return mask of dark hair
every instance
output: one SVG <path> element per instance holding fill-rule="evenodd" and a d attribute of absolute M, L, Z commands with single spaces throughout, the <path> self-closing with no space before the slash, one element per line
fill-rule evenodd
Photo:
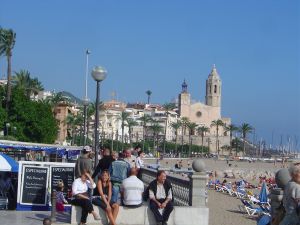
<path fill-rule="evenodd" d="M 158 177 L 163 173 L 167 174 L 166 173 L 164 170 L 160 170 L 158 171 L 157 172 L 157 177 Z"/>
<path fill-rule="evenodd" d="M 141 150 L 139 151 L 138 152 L 138 156 L 139 156 L 144 152 Z"/>
<path fill-rule="evenodd" d="M 43 223 L 43 225 L 50 225 L 52 222 L 50 218 L 44 218 Z"/>

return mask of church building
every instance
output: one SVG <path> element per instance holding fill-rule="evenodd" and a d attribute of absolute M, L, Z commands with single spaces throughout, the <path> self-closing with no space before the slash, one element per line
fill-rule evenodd
<path fill-rule="evenodd" d="M 205 126 L 210 128 L 210 132 L 205 139 L 210 138 L 209 140 L 206 140 L 208 146 L 210 141 L 212 145 L 216 135 L 216 127 L 211 127 L 212 121 L 217 120 L 222 120 L 224 124 L 229 125 L 231 124 L 231 118 L 223 118 L 221 114 L 222 85 L 220 77 L 214 64 L 211 72 L 208 77 L 206 81 L 206 90 L 205 103 L 199 102 L 192 102 L 190 93 L 188 91 L 188 86 L 185 80 L 182 85 L 182 90 L 180 94 L 179 93 L 178 104 L 179 114 L 181 118 L 186 117 L 190 119 L 190 121 L 195 123 L 201 126 Z M 228 136 L 222 127 L 219 127 L 219 137 L 220 147 L 223 145 L 229 145 L 229 140 Z M 214 149 L 213 147 L 210 148 Z"/>

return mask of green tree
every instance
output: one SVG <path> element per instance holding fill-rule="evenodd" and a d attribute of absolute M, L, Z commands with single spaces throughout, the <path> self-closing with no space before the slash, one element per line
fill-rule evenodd
<path fill-rule="evenodd" d="M 195 132 L 195 128 L 196 129 L 198 125 L 197 124 L 193 122 L 189 122 L 188 124 L 187 122 L 187 127 L 189 131 L 189 150 L 188 157 L 191 157 L 191 153 L 192 141 L 192 134 L 193 136 Z"/>
<path fill-rule="evenodd" d="M 204 136 L 205 136 L 208 131 L 209 133 L 209 128 L 205 126 L 201 126 L 197 128 L 198 134 L 200 134 L 202 142 L 201 154 L 203 155 L 204 140 Z"/>
<path fill-rule="evenodd" d="M 150 99 L 152 92 L 151 90 L 147 90 L 146 92 L 147 96 L 147 103 L 150 104 Z"/>
<path fill-rule="evenodd" d="M 232 151 L 233 145 L 232 141 L 233 133 L 234 132 L 238 130 L 238 127 L 233 124 L 227 126 L 226 125 L 224 126 L 225 132 L 229 132 L 230 138 L 230 142 L 229 155 L 232 155 Z"/>
<path fill-rule="evenodd" d="M 145 138 L 147 126 L 148 123 L 152 121 L 152 120 L 151 116 L 150 116 L 146 114 L 143 115 L 143 116 L 138 119 L 142 122 L 143 130 L 143 142 L 142 147 L 143 151 L 145 147 Z"/>
<path fill-rule="evenodd" d="M 242 135 L 243 141 L 243 153 L 245 156 L 245 146 L 247 135 L 247 134 L 252 132 L 253 131 L 253 127 L 246 123 L 243 123 L 240 127 L 239 129 Z"/>
<path fill-rule="evenodd" d="M 211 127 L 216 127 L 216 151 L 219 157 L 220 148 L 219 143 L 219 128 L 224 126 L 224 124 L 222 120 L 218 119 L 219 120 L 213 120 L 211 124 Z"/>
<path fill-rule="evenodd" d="M 181 126 L 181 121 L 176 121 L 178 122 L 172 122 L 170 125 L 173 130 L 174 130 L 175 134 L 175 152 L 178 153 L 177 146 L 178 135 L 178 131 Z"/>
<path fill-rule="evenodd" d="M 30 72 L 26 70 L 20 70 L 19 72 L 15 72 L 15 76 L 13 76 L 12 80 L 14 84 L 18 88 L 24 90 L 24 92 L 28 99 L 30 99 L 31 93 L 36 94 L 40 91 L 44 90 L 43 86 L 40 81 L 36 78 L 32 79 L 30 76 Z"/>
<path fill-rule="evenodd" d="M 163 105 L 164 111 L 165 109 L 166 118 L 165 122 L 164 137 L 163 151 L 163 155 L 165 155 L 165 149 L 166 145 L 165 147 L 167 133 L 168 123 L 169 115 L 171 110 L 172 111 L 175 107 L 176 109 L 176 107 L 175 103 L 166 103 Z"/>
<path fill-rule="evenodd" d="M 155 149 L 155 140 L 157 140 L 157 147 L 158 145 L 159 132 L 160 134 L 163 130 L 163 127 L 156 121 L 152 121 L 152 123 L 150 127 L 151 132 L 152 130 L 153 138 L 153 152 Z"/>
<path fill-rule="evenodd" d="M 190 121 L 189 118 L 185 117 L 182 117 L 181 120 L 182 135 L 182 141 L 181 139 L 182 143 L 181 142 L 182 146 L 182 149 L 181 149 L 183 152 L 183 146 L 184 146 L 183 144 L 184 140 L 184 136 L 186 133 L 187 124 L 191 122 Z"/>
<path fill-rule="evenodd" d="M 63 102 L 67 104 L 69 104 L 69 101 L 67 97 L 63 96 L 63 95 L 60 91 L 59 93 L 55 93 L 50 97 L 47 98 L 48 103 L 50 104 L 52 108 L 56 107 L 58 104 Z"/>
<path fill-rule="evenodd" d="M 129 136 L 130 145 L 132 146 L 132 131 L 133 127 L 138 125 L 138 123 L 134 120 L 131 118 L 127 118 L 127 122 L 126 120 L 128 128 Z"/>
<path fill-rule="evenodd" d="M 11 63 L 12 51 L 14 47 L 16 38 L 16 33 L 11 29 L 1 29 L 0 36 L 0 54 L 2 53 L 3 55 L 4 53 L 7 58 L 7 86 L 6 105 L 6 110 L 10 109 L 9 108 L 9 105 L 11 101 L 11 76 L 12 78 L 11 69 Z"/>
<path fill-rule="evenodd" d="M 119 118 L 121 121 L 122 139 L 121 137 L 122 148 L 123 148 L 124 140 L 124 131 L 125 127 L 127 124 L 127 120 L 129 116 L 129 113 L 124 111 L 123 110 Z"/>
<path fill-rule="evenodd" d="M 58 125 L 56 120 L 53 115 L 50 105 L 46 103 L 33 101 L 28 100 L 24 93 L 22 89 L 15 88 L 12 94 L 12 99 L 8 116 L 8 120 L 16 129 L 16 138 L 21 141 L 37 142 L 42 143 L 54 143 L 57 136 L 58 129 Z"/>

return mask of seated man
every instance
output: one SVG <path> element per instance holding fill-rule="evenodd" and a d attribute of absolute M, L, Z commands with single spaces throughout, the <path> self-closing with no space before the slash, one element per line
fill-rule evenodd
<path fill-rule="evenodd" d="M 149 192 L 150 204 L 150 208 L 154 215 L 157 223 L 157 225 L 167 225 L 167 222 L 171 213 L 173 209 L 172 194 L 172 187 L 170 182 L 166 180 L 166 175 L 165 171 L 162 170 L 157 172 L 157 179 L 153 181 L 149 184 Z"/>
<path fill-rule="evenodd" d="M 144 185 L 142 181 L 141 180 L 137 178 L 137 169 L 135 168 L 131 168 L 130 175 L 131 176 L 123 180 L 121 187 L 121 194 L 124 207 L 125 206 L 133 208 L 136 208 L 142 205 L 142 197 L 144 189 Z"/>
<path fill-rule="evenodd" d="M 130 164 L 130 168 L 132 168 L 136 167 L 136 158 L 133 154 L 132 156 L 132 153 L 130 149 L 125 149 L 123 152 L 124 157 L 124 161 L 128 162 Z"/>

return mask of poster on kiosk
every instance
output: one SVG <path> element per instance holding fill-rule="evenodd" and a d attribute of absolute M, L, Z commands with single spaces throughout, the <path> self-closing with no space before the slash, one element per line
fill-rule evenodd
<path fill-rule="evenodd" d="M 24 205 L 29 205 L 46 206 L 47 202 L 47 198 L 48 181 L 49 168 L 45 167 L 34 166 L 28 165 L 24 165 L 22 169 L 23 169 L 22 179 L 21 194 L 21 201 L 20 203 Z"/>

